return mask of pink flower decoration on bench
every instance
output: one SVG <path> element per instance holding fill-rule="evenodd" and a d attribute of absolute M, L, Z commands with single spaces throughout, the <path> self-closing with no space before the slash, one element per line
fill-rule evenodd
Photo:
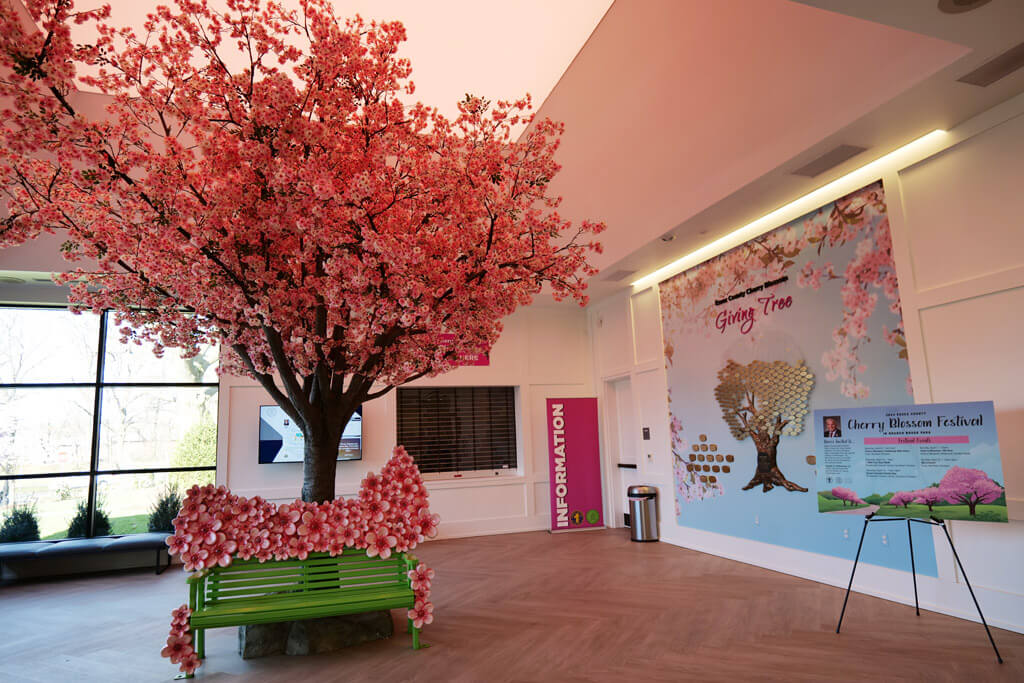
<path fill-rule="evenodd" d="M 417 600 L 413 608 L 409 611 L 408 616 L 413 622 L 413 626 L 421 629 L 423 625 L 432 623 L 433 619 L 433 606 L 430 602 L 423 600 Z"/>
<path fill-rule="evenodd" d="M 358 497 L 350 500 L 339 499 L 318 504 L 299 500 L 278 506 L 257 496 L 250 499 L 232 494 L 223 486 L 194 487 L 189 490 L 180 512 L 174 521 L 175 533 L 167 537 L 168 554 L 182 557 L 186 571 L 202 570 L 215 566 L 228 567 L 235 558 L 264 560 L 306 559 L 311 552 L 328 552 L 334 557 L 348 548 L 365 549 L 367 556 L 388 559 L 392 554 L 409 552 L 427 537 L 436 536 L 440 517 L 429 510 L 428 495 L 417 467 L 403 447 L 399 446 L 378 474 L 370 472 L 363 481 Z M 190 673 L 201 665 L 192 643 L 189 621 L 190 609 L 184 605 L 172 613 L 170 637 L 161 654 L 179 664 L 182 671 Z M 429 602 L 430 584 L 435 572 L 422 563 L 409 573 L 410 585 L 415 594 L 415 605 L 407 614 L 417 627 L 433 622 L 433 605 Z"/>

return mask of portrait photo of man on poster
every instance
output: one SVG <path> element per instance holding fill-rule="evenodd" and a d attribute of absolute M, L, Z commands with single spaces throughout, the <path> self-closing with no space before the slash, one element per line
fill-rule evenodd
<path fill-rule="evenodd" d="M 823 420 L 824 437 L 829 438 L 837 438 L 842 436 L 841 427 L 840 428 L 841 420 L 840 416 L 825 416 Z"/>

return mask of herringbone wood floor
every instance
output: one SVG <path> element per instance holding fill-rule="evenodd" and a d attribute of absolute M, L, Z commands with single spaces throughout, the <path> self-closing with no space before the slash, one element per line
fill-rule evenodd
<path fill-rule="evenodd" d="M 542 532 L 431 542 L 416 553 L 438 571 L 433 592 L 438 621 L 424 631 L 431 648 L 414 653 L 406 634 L 325 656 L 279 657 L 244 662 L 238 657 L 236 629 L 210 630 L 205 664 L 195 679 L 199 681 L 592 681 L 745 681 L 758 680 L 817 681 L 855 680 L 914 681 L 1024 681 L 1024 635 L 993 630 L 1006 663 L 998 666 L 980 625 L 924 611 L 918 619 L 911 608 L 854 593 L 841 637 L 833 633 L 843 590 L 664 544 L 631 544 L 622 529 L 553 536 Z M 172 679 L 175 667 L 157 655 L 166 636 L 170 610 L 185 601 L 186 591 L 181 571 L 171 570 L 159 577 L 143 571 L 0 587 L 0 681 L 156 681 Z M 392 613 L 400 630 L 403 615 L 396 611 Z"/>

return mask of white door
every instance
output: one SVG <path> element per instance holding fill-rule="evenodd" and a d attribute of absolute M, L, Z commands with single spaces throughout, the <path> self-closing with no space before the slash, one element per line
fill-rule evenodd
<path fill-rule="evenodd" d="M 607 381 L 605 385 L 605 432 L 609 451 L 606 463 L 607 470 L 610 474 L 611 518 L 605 523 L 611 527 L 623 526 L 623 515 L 628 511 L 626 489 L 636 481 L 636 422 L 630 377 L 624 377 L 619 379 Z M 624 468 L 618 465 L 634 466 Z"/>

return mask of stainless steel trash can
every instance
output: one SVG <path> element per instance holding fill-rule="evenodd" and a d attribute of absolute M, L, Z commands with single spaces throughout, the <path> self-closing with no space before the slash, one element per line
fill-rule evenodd
<path fill-rule="evenodd" d="M 657 510 L 657 488 L 645 485 L 628 486 L 627 493 L 630 510 L 630 520 L 631 540 L 638 542 L 659 541 Z"/>

